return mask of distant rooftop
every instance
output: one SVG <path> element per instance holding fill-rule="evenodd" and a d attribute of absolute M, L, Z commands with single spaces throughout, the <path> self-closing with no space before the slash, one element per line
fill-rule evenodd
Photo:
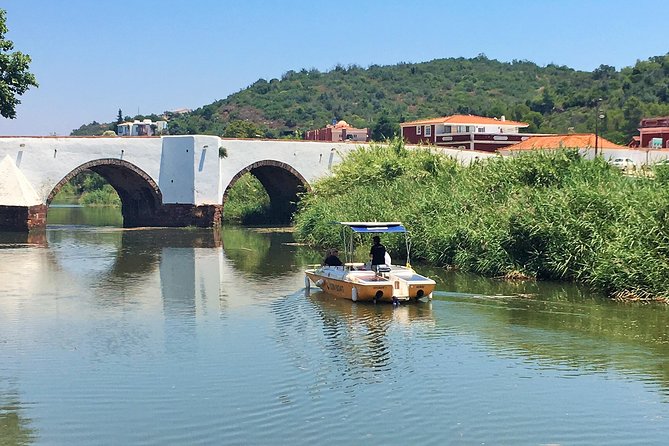
<path fill-rule="evenodd" d="M 618 145 L 607 140 L 600 136 L 596 137 L 594 133 L 586 133 L 582 134 L 566 134 L 539 136 L 535 136 L 531 137 L 526 140 L 514 145 L 505 148 L 503 149 L 511 151 L 518 150 L 547 149 L 572 148 L 594 148 L 596 138 L 598 148 L 609 149 L 627 149 L 627 147 Z"/>
<path fill-rule="evenodd" d="M 529 124 L 522 122 L 507 120 L 503 116 L 500 118 L 492 118 L 473 115 L 452 115 L 443 117 L 418 120 L 407 122 L 399 124 L 403 126 L 433 124 L 443 124 L 466 125 L 502 125 L 518 127 L 528 127 Z"/>

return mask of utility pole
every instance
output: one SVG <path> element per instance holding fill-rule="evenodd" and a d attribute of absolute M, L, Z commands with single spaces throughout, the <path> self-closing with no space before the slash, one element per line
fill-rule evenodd
<path fill-rule="evenodd" d="M 595 130 L 595 157 L 597 157 L 598 153 L 598 133 L 599 127 L 598 125 L 599 121 L 603 116 L 602 114 L 601 116 L 600 106 L 602 99 L 603 98 L 598 98 L 596 104 L 596 109 Z"/>

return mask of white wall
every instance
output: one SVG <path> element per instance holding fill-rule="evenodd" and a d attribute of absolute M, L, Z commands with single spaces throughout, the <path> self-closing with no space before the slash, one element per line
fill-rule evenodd
<path fill-rule="evenodd" d="M 223 139 L 221 143 L 222 147 L 226 148 L 228 156 L 221 160 L 221 178 L 223 192 L 235 175 L 246 168 L 254 162 L 268 160 L 281 162 L 291 166 L 310 183 L 330 173 L 331 167 L 341 161 L 342 155 L 356 148 L 357 144 L 344 143 L 309 141 L 277 140 L 253 140 Z"/>
<path fill-rule="evenodd" d="M 158 179 L 159 167 L 159 161 L 162 143 L 160 138 L 124 138 L 114 137 L 110 138 L 64 137 L 0 137 L 0 159 L 8 154 L 25 177 L 31 184 L 44 203 L 56 184 L 72 171 L 81 165 L 93 160 L 105 158 L 113 158 L 122 159 L 138 167 L 154 179 Z"/>
<path fill-rule="evenodd" d="M 160 174 L 158 184 L 163 196 L 163 203 L 195 204 L 195 181 L 194 176 L 195 142 L 193 136 L 177 136 L 179 137 L 164 138 L 163 141 L 160 165 Z"/>

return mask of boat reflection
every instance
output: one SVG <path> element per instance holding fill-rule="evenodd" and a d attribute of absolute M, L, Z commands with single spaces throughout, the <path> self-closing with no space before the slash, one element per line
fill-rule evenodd
<path fill-rule="evenodd" d="M 318 290 L 305 296 L 312 305 L 316 315 L 322 324 L 325 344 L 334 361 L 345 361 L 342 371 L 354 378 L 376 379 L 367 375 L 371 371 L 391 370 L 391 363 L 398 359 L 393 357 L 393 345 L 401 340 L 402 336 L 408 332 L 413 336 L 423 330 L 429 330 L 435 323 L 431 302 L 420 302 L 398 306 L 364 303 L 354 303 L 347 299 L 337 299 Z M 380 374 L 377 379 L 383 379 Z M 411 363 L 404 365 L 410 367 Z"/>

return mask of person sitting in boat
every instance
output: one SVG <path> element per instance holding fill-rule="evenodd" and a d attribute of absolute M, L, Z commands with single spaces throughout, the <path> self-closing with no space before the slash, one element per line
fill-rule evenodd
<path fill-rule="evenodd" d="M 379 236 L 373 236 L 373 244 L 370 250 L 371 266 L 372 271 L 378 271 L 378 266 L 386 264 L 385 259 L 386 251 L 385 246 L 381 244 Z"/>
<path fill-rule="evenodd" d="M 343 266 L 343 264 L 339 258 L 338 257 L 338 250 L 336 249 L 330 249 L 327 254 L 326 258 L 324 259 L 323 264 L 325 266 Z"/>

